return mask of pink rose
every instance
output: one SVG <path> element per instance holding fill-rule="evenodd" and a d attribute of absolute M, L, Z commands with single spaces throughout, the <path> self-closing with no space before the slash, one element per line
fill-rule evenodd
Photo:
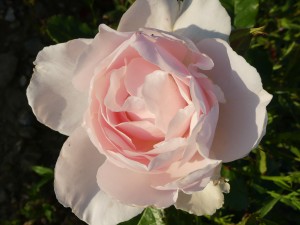
<path fill-rule="evenodd" d="M 100 25 L 98 34 L 93 40 L 79 39 L 44 48 L 38 55 L 35 63 L 36 67 L 27 93 L 30 104 L 39 121 L 64 134 L 70 136 L 63 147 L 55 168 L 55 189 L 58 200 L 66 207 L 71 207 L 76 215 L 90 224 L 112 225 L 127 220 L 140 213 L 145 207 L 154 205 L 159 208 L 164 208 L 174 205 L 178 208 L 199 215 L 214 213 L 223 203 L 223 192 L 229 192 L 229 185 L 220 179 L 220 171 L 221 163 L 235 160 L 245 156 L 258 144 L 264 134 L 267 119 L 266 106 L 272 98 L 262 87 L 261 80 L 257 71 L 231 49 L 226 41 L 230 32 L 230 19 L 225 10 L 217 0 L 187 0 L 180 4 L 175 0 L 137 0 L 123 16 L 117 32 L 104 25 Z"/>

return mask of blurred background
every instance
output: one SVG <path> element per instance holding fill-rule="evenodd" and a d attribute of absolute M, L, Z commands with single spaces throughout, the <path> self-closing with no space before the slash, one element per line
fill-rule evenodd
<path fill-rule="evenodd" d="M 159 221 L 151 217 L 151 210 L 123 224 L 130 225 L 186 225 L 206 225 L 210 224 L 225 225 L 233 224 L 242 225 L 281 225 L 300 224 L 300 174 L 299 170 L 300 154 L 300 34 L 300 2 L 296 0 L 221 0 L 232 19 L 233 31 L 230 38 L 230 45 L 260 72 L 265 90 L 273 95 L 273 100 L 268 107 L 269 119 L 266 135 L 258 148 L 253 150 L 250 155 L 245 158 L 232 163 L 224 164 L 222 172 L 224 177 L 229 179 L 231 186 L 231 193 L 225 196 L 225 206 L 212 216 L 197 217 L 171 207 L 158 214 L 162 217 Z M 0 225 L 48 225 L 52 224 L 73 225 L 85 224 L 76 218 L 72 213 L 57 202 L 53 189 L 53 170 L 61 147 L 66 137 L 48 128 L 37 122 L 27 102 L 26 89 L 32 73 L 33 63 L 37 54 L 43 47 L 81 37 L 93 37 L 97 32 L 98 25 L 102 22 L 116 29 L 120 17 L 135 0 L 80 0 L 76 1 L 62 0 L 0 0 L 0 204 Z"/>

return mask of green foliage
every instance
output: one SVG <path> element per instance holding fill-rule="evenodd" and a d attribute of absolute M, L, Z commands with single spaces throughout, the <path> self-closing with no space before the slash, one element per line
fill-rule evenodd
<path fill-rule="evenodd" d="M 163 216 L 163 211 L 155 208 L 149 207 L 145 209 L 139 222 L 138 225 L 165 225 L 164 218 L 163 220 L 164 214 Z"/>
<path fill-rule="evenodd" d="M 237 28 L 245 28 L 252 27 L 255 25 L 257 13 L 258 13 L 259 1 L 257 0 L 234 0 L 234 26 Z"/>
<path fill-rule="evenodd" d="M 57 43 L 66 42 L 72 39 L 79 38 L 93 38 L 96 33 L 96 31 L 91 28 L 88 24 L 81 22 L 78 20 L 71 16 L 56 15 L 51 17 L 47 20 L 47 27 L 46 31 L 49 36 L 53 41 Z"/>

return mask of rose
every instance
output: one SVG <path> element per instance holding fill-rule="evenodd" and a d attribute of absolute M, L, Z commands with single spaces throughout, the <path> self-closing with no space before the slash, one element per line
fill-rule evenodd
<path fill-rule="evenodd" d="M 29 102 L 39 121 L 60 132 L 70 136 L 62 148 L 55 170 L 55 189 L 57 197 L 62 204 L 72 208 L 76 215 L 90 224 L 114 224 L 129 219 L 142 211 L 144 207 L 151 205 L 164 208 L 174 204 L 178 208 L 198 215 L 211 214 L 224 203 L 222 191 L 228 191 L 228 185 L 218 178 L 221 162 L 231 161 L 247 155 L 252 148 L 256 146 L 264 134 L 266 122 L 266 106 L 272 97 L 263 88 L 257 71 L 231 49 L 226 40 L 230 32 L 230 19 L 224 9 L 217 0 L 186 0 L 181 5 L 175 0 L 137 0 L 123 16 L 117 32 L 101 24 L 99 32 L 93 40 L 79 39 L 45 48 L 38 54 L 34 73 L 27 92 Z"/>

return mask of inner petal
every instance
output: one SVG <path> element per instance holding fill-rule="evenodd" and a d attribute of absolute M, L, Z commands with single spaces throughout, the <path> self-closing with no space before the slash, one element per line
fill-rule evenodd
<path fill-rule="evenodd" d="M 137 121 L 133 122 L 128 122 L 122 123 L 116 126 L 116 128 L 128 136 L 131 140 L 133 144 L 134 144 L 137 151 L 147 151 L 153 149 L 153 146 L 159 142 L 163 141 L 164 139 L 164 133 L 161 131 L 150 122 L 146 121 Z"/>
<path fill-rule="evenodd" d="M 141 88 L 146 76 L 154 71 L 159 69 L 157 66 L 147 61 L 146 61 L 142 58 L 136 58 L 132 60 L 131 60 L 128 65 L 127 70 L 124 81 L 125 85 L 126 88 L 129 94 L 133 96 L 141 96 Z"/>
<path fill-rule="evenodd" d="M 126 114 L 129 120 L 134 121 L 142 121 L 140 120 L 152 122 L 154 124 L 155 115 L 148 110 L 146 105 L 144 99 L 134 96 L 129 96 L 126 100 L 123 106 L 123 111 L 127 113 Z"/>
<path fill-rule="evenodd" d="M 116 111 L 120 111 L 122 106 L 124 103 L 129 94 L 128 93 L 125 87 L 124 82 L 124 76 L 126 72 L 126 66 L 124 66 L 119 69 L 115 70 L 113 70 L 110 76 L 110 82 L 108 91 L 104 100 L 104 104 L 111 110 Z"/>
<path fill-rule="evenodd" d="M 156 121 L 155 122 L 156 126 L 161 129 L 166 134 L 169 123 L 176 114 L 178 110 L 184 108 L 187 104 L 181 95 L 177 85 L 172 76 L 167 73 L 163 71 L 157 70 L 147 76 L 143 85 L 142 94 L 145 100 L 147 107 L 155 116 Z"/>

